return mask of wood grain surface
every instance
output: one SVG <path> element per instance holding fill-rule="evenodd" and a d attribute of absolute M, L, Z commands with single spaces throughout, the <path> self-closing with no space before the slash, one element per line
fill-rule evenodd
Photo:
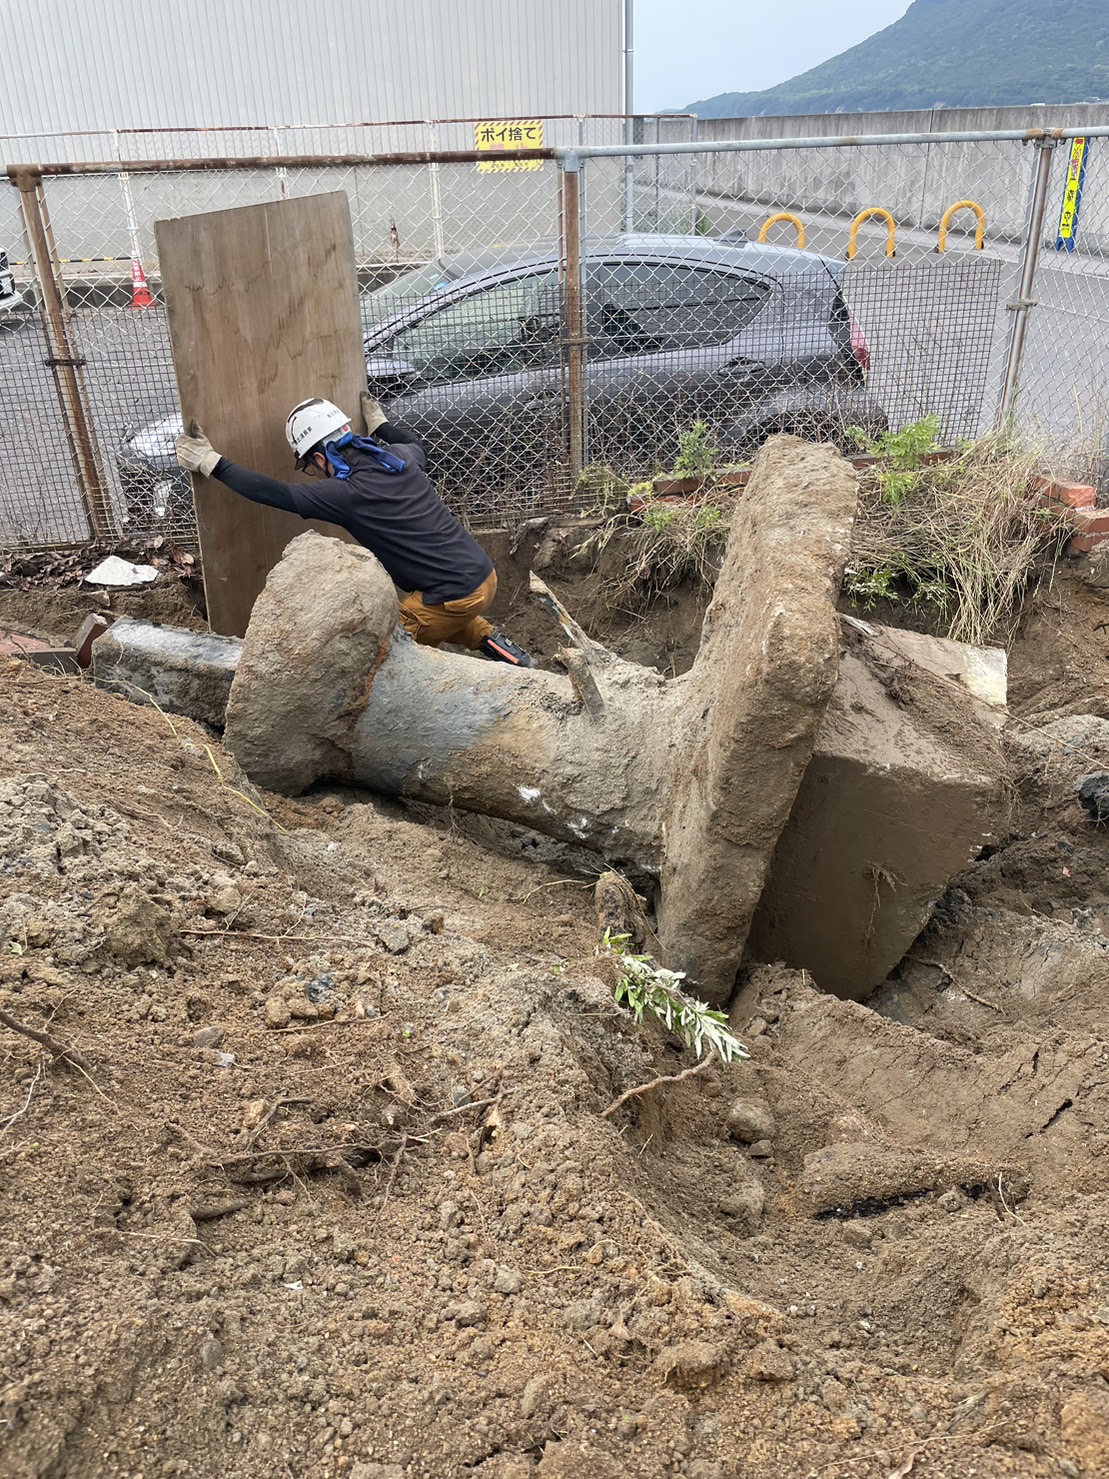
<path fill-rule="evenodd" d="M 155 227 L 180 403 L 186 427 L 196 420 L 218 452 L 235 462 L 285 481 L 299 480 L 284 433 L 285 419 L 295 403 L 315 395 L 330 399 L 350 415 L 356 432 L 362 429 L 358 394 L 366 385 L 350 208 L 346 193 L 338 192 L 159 221 Z M 289 541 L 310 526 L 296 516 L 252 503 L 216 481 L 195 475 L 193 481 L 210 626 L 221 635 L 243 635 L 256 596 Z M 332 525 L 317 524 L 321 532 L 347 537 Z"/>

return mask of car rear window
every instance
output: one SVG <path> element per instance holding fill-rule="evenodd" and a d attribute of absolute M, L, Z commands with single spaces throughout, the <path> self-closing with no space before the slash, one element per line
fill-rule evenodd
<path fill-rule="evenodd" d="M 663 263 L 602 263 L 590 268 L 586 277 L 586 329 L 592 339 L 591 354 L 609 356 L 708 346 L 727 342 L 753 321 L 769 298 L 771 286 L 763 280 L 734 273 Z"/>
<path fill-rule="evenodd" d="M 363 332 L 368 332 L 418 300 L 449 288 L 461 275 L 461 269 L 440 259 L 436 259 L 400 275 L 375 290 L 362 300 Z"/>

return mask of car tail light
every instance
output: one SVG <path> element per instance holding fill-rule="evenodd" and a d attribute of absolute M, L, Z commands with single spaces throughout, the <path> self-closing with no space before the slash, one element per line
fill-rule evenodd
<path fill-rule="evenodd" d="M 850 322 L 850 331 L 851 353 L 865 375 L 869 371 L 871 364 L 871 355 L 869 343 L 859 324 L 851 317 Z"/>

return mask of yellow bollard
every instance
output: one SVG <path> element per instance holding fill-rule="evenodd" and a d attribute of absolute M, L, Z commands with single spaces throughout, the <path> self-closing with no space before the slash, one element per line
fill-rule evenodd
<path fill-rule="evenodd" d="M 983 208 L 975 201 L 967 199 L 958 201 L 950 206 L 945 212 L 940 222 L 937 251 L 943 253 L 946 249 L 946 242 L 951 218 L 961 209 L 970 209 L 975 213 L 976 225 L 974 249 L 979 251 L 984 248 L 986 217 Z"/>
<path fill-rule="evenodd" d="M 885 253 L 891 260 L 895 254 L 896 223 L 890 212 L 880 207 L 871 207 L 859 212 L 851 223 L 847 256 L 847 260 L 852 260 L 857 252 L 857 235 L 859 227 L 863 222 L 873 217 L 883 218 L 887 225 L 887 239 Z"/>
<path fill-rule="evenodd" d="M 774 224 L 784 221 L 792 223 L 796 232 L 796 249 L 804 249 L 806 237 L 803 222 L 798 216 L 790 212 L 783 211 L 769 216 L 763 223 L 758 236 L 758 243 L 762 244 L 767 241 L 770 229 Z"/>

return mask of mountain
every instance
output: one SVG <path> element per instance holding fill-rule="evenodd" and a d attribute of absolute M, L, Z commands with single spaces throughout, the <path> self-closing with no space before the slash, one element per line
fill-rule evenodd
<path fill-rule="evenodd" d="M 710 117 L 930 108 L 938 103 L 949 107 L 1082 102 L 1109 98 L 1109 2 L 1103 0 L 921 0 L 914 0 L 903 18 L 854 47 L 796 77 L 764 91 L 723 94 L 690 104 L 683 110 Z"/>

